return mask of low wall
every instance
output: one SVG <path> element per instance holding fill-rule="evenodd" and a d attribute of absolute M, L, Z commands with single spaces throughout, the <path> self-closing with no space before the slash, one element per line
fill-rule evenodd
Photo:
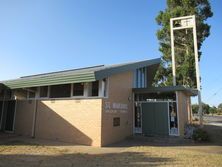
<path fill-rule="evenodd" d="M 95 146 L 101 146 L 101 117 L 102 99 L 85 99 L 83 100 L 65 99 L 62 100 L 41 100 L 37 101 L 36 112 L 35 135 L 36 138 L 50 139 L 55 140 L 69 142 L 76 144 L 90 145 Z M 17 107 L 16 116 L 15 133 L 30 136 L 32 132 L 33 112 L 34 114 L 35 108 L 34 101 L 28 102 L 30 101 L 22 100 L 17 102 Z"/>

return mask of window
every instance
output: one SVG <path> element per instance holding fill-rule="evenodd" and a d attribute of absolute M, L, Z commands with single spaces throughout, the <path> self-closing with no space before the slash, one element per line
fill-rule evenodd
<path fill-rule="evenodd" d="M 35 98 L 35 92 L 31 92 L 31 91 L 27 94 L 29 94 L 28 97 L 29 98 Z"/>
<path fill-rule="evenodd" d="M 104 80 L 103 78 L 104 88 L 103 96 L 106 97 L 108 96 L 108 91 L 107 93 L 108 89 L 107 91 L 108 88 L 107 81 L 106 77 Z"/>
<path fill-rule="evenodd" d="M 178 123 L 177 108 L 177 103 L 175 102 L 170 102 L 169 105 L 169 123 L 170 131 L 170 135 L 178 135 Z"/>
<path fill-rule="evenodd" d="M 31 87 L 33 88 L 28 88 L 27 90 L 28 94 L 28 98 L 35 98 L 36 96 L 36 92 L 37 88 L 35 87 Z"/>
<path fill-rule="evenodd" d="M 73 86 L 73 96 L 83 96 L 84 94 L 84 83 L 74 83 Z"/>
<path fill-rule="evenodd" d="M 114 127 L 119 126 L 120 126 L 120 117 L 114 117 L 113 120 L 113 125 Z"/>
<path fill-rule="evenodd" d="M 147 73 L 146 71 L 147 69 L 145 68 L 140 68 L 136 70 L 134 75 L 136 76 L 134 76 L 135 80 L 134 83 L 135 81 L 135 87 L 138 88 L 145 88 L 147 84 L 147 75 L 146 77 Z"/>
<path fill-rule="evenodd" d="M 0 91 L 0 98 L 4 98 L 4 89 L 3 89 L 1 90 Z"/>
<path fill-rule="evenodd" d="M 70 97 L 71 88 L 71 84 L 65 84 L 61 85 L 56 85 L 50 86 L 50 98 L 57 98 Z"/>
<path fill-rule="evenodd" d="M 48 86 L 43 86 L 41 87 L 40 88 L 40 95 L 41 99 L 43 97 L 48 97 Z"/>
<path fill-rule="evenodd" d="M 98 96 L 99 88 L 99 81 L 94 81 L 96 82 L 92 82 L 92 96 Z"/>

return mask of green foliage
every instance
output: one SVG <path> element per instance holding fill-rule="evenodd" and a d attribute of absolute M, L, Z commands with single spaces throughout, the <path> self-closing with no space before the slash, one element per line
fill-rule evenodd
<path fill-rule="evenodd" d="M 205 114 L 209 114 L 210 110 L 210 106 L 207 104 L 203 103 L 203 113 Z"/>
<path fill-rule="evenodd" d="M 209 141 L 209 136 L 205 130 L 198 128 L 199 129 L 195 129 L 192 136 L 193 140 L 198 141 Z"/>
<path fill-rule="evenodd" d="M 162 53 L 162 61 L 160 66 L 155 77 L 155 81 L 154 85 L 158 85 L 165 86 L 172 85 L 171 55 L 170 36 L 170 18 L 191 15 L 195 15 L 196 17 L 198 45 L 199 55 L 199 60 L 201 55 L 200 49 L 202 44 L 206 37 L 208 37 L 210 33 L 210 26 L 205 22 L 207 18 L 212 17 L 213 14 L 211 10 L 211 7 L 208 0 L 167 0 L 167 7 L 164 11 L 160 11 L 159 15 L 156 18 L 157 23 L 162 27 L 157 32 L 157 37 L 159 41 L 160 45 L 159 49 Z M 196 86 L 195 72 L 193 40 L 192 29 L 188 30 L 183 30 L 175 31 L 174 36 L 175 34 L 175 50 L 176 62 L 177 84 L 192 87 Z"/>
<path fill-rule="evenodd" d="M 193 114 L 198 114 L 199 105 L 195 104 L 192 105 L 192 110 Z"/>
<path fill-rule="evenodd" d="M 218 108 L 217 110 L 217 114 L 222 115 L 222 108 Z"/>
<path fill-rule="evenodd" d="M 217 113 L 217 109 L 214 105 L 213 107 L 211 107 L 209 112 L 211 113 L 209 114 L 213 114 L 212 115 Z"/>
<path fill-rule="evenodd" d="M 210 112 L 210 106 L 208 104 L 202 103 L 203 113 L 205 114 L 209 114 Z M 197 104 L 193 104 L 192 107 L 192 112 L 195 114 L 197 114 L 199 109 L 199 105 Z"/>
<path fill-rule="evenodd" d="M 219 109 L 222 109 L 222 104 L 221 102 L 218 106 Z"/>

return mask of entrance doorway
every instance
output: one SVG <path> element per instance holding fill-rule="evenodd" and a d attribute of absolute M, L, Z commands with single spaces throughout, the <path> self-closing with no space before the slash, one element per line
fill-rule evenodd
<path fill-rule="evenodd" d="M 15 115 L 16 107 L 16 100 L 8 100 L 6 101 L 0 101 L 0 120 L 1 130 L 5 131 L 6 132 L 13 132 L 14 130 Z"/>
<path fill-rule="evenodd" d="M 134 127 L 134 133 L 136 133 L 153 136 L 154 135 L 163 136 L 167 136 L 169 135 L 174 136 L 178 136 L 179 134 L 178 126 L 177 105 L 176 101 L 143 101 L 139 102 L 135 102 Z"/>
<path fill-rule="evenodd" d="M 165 136 L 169 134 L 168 121 L 168 103 L 166 102 L 149 102 L 145 103 L 142 103 L 142 133 L 146 135 L 156 135 Z"/>

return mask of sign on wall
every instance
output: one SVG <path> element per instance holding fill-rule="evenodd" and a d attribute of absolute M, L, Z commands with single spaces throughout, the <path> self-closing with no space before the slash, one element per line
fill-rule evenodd
<path fill-rule="evenodd" d="M 109 102 L 105 102 L 105 112 L 108 113 L 127 113 L 128 111 L 128 105 L 124 103 L 118 103 L 112 102 L 114 103 Z"/>

